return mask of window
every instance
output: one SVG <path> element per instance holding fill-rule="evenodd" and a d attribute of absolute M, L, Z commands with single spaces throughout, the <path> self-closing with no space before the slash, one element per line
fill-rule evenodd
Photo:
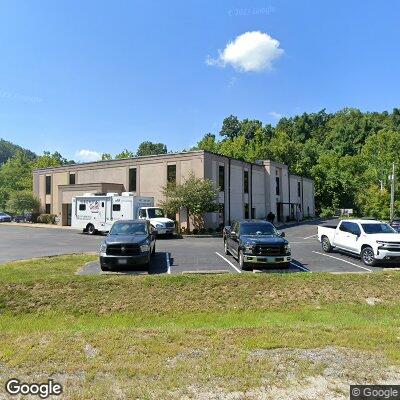
<path fill-rule="evenodd" d="M 244 206 L 244 219 L 249 219 L 249 204 L 246 203 Z"/>
<path fill-rule="evenodd" d="M 85 211 L 86 209 L 86 204 L 79 204 L 79 211 Z"/>
<path fill-rule="evenodd" d="M 139 218 L 145 218 L 147 217 L 146 213 L 146 209 L 140 209 L 139 214 Z"/>
<path fill-rule="evenodd" d="M 165 217 L 165 213 L 163 209 L 159 208 L 150 208 L 146 211 L 148 211 L 148 218 L 163 218 Z"/>
<path fill-rule="evenodd" d="M 46 214 L 50 214 L 51 212 L 51 204 L 46 204 L 45 207 L 45 212 Z"/>
<path fill-rule="evenodd" d="M 349 232 L 352 234 L 357 236 L 361 234 L 361 231 L 358 225 L 355 223 L 350 222 L 349 224 L 348 222 Z"/>
<path fill-rule="evenodd" d="M 46 176 L 45 181 L 46 191 L 46 195 L 47 195 L 51 194 L 51 176 Z"/>
<path fill-rule="evenodd" d="M 129 169 L 129 191 L 132 192 L 136 192 L 137 190 L 137 170 L 136 168 L 133 168 Z"/>
<path fill-rule="evenodd" d="M 219 167 L 218 184 L 221 192 L 224 192 L 225 190 L 225 167 L 224 165 L 220 165 Z"/>
<path fill-rule="evenodd" d="M 244 181 L 244 193 L 249 193 L 249 172 L 245 170 L 244 173 L 243 179 Z"/>
<path fill-rule="evenodd" d="M 347 222 L 342 222 L 339 228 L 339 230 L 343 231 L 344 232 L 350 232 L 349 223 Z"/>
<path fill-rule="evenodd" d="M 121 210 L 121 205 L 119 204 L 113 204 L 113 211 L 117 211 L 117 212 Z"/>
<path fill-rule="evenodd" d="M 113 224 L 113 225 L 110 232 L 110 235 L 144 235 L 148 234 L 148 226 L 146 223 L 140 222 L 142 223 L 128 222 L 117 222 Z"/>
<path fill-rule="evenodd" d="M 176 185 L 176 165 L 167 165 L 167 181 L 169 184 Z"/>
<path fill-rule="evenodd" d="M 301 197 L 301 183 L 299 182 L 297 182 L 297 187 L 298 197 Z"/>
<path fill-rule="evenodd" d="M 254 219 L 256 218 L 256 209 L 253 207 L 252 206 L 251 213 L 251 218 Z"/>
<path fill-rule="evenodd" d="M 76 181 L 76 177 L 75 173 L 70 173 L 69 176 L 69 184 L 71 185 L 75 185 Z"/>
<path fill-rule="evenodd" d="M 276 180 L 276 195 L 280 195 L 280 179 L 277 175 Z"/>
<path fill-rule="evenodd" d="M 363 231 L 367 234 L 376 234 L 383 233 L 381 234 L 388 233 L 396 233 L 396 231 L 391 227 L 387 224 L 383 223 L 365 223 L 367 224 L 362 224 Z"/>

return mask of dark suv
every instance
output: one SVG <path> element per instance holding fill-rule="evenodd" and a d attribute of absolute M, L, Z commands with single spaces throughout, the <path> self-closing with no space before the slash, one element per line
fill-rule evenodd
<path fill-rule="evenodd" d="M 103 242 L 100 247 L 100 264 L 103 271 L 111 270 L 116 267 L 121 267 L 139 265 L 150 266 L 151 257 L 155 252 L 155 233 L 148 220 L 122 220 L 114 223 L 109 233 Z"/>
<path fill-rule="evenodd" d="M 234 221 L 231 226 L 224 227 L 224 244 L 225 254 L 231 254 L 237 259 L 242 270 L 252 269 L 254 264 L 263 264 L 266 266 L 275 266 L 288 267 L 291 260 L 291 251 L 289 243 L 284 237 L 284 233 L 279 233 L 271 223 L 263 220 L 245 220 L 243 221 Z"/>

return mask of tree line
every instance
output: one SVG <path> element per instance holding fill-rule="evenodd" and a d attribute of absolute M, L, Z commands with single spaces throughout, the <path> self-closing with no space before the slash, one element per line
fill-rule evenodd
<path fill-rule="evenodd" d="M 347 108 L 333 113 L 327 113 L 325 109 L 315 113 L 306 113 L 292 117 L 282 117 L 275 126 L 264 124 L 259 120 L 241 119 L 232 115 L 225 118 L 218 133 L 206 133 L 194 149 L 201 149 L 251 162 L 267 159 L 287 164 L 292 173 L 305 176 L 314 180 L 317 212 L 323 216 L 333 215 L 338 208 L 353 208 L 358 215 L 385 219 L 389 218 L 390 190 L 390 176 L 393 162 L 400 166 L 400 109 L 396 108 L 391 112 L 365 112 L 352 108 Z M 53 167 L 75 162 L 65 159 L 61 154 L 45 152 L 41 157 L 1 139 L 0 144 L 0 154 L 3 158 L 0 163 L 0 210 L 9 209 L 21 195 L 32 196 L 32 171 L 37 168 Z M 165 144 L 146 141 L 140 144 L 136 152 L 125 150 L 113 157 L 109 154 L 103 154 L 102 160 L 167 153 L 167 148 Z M 398 216 L 400 211 L 400 196 L 396 194 L 395 210 Z"/>
<path fill-rule="evenodd" d="M 207 133 L 198 143 L 196 148 L 218 153 L 250 162 L 267 159 L 287 164 L 291 172 L 311 178 L 315 181 L 316 209 L 323 216 L 333 215 L 338 208 L 353 208 L 358 215 L 385 219 L 389 218 L 390 190 L 390 176 L 393 162 L 400 166 L 400 111 L 397 107 L 391 112 L 365 112 L 352 108 L 346 108 L 334 113 L 327 113 L 324 109 L 316 113 L 306 113 L 292 117 L 282 117 L 275 126 L 264 124 L 259 120 L 239 119 L 232 115 L 224 119 L 219 134 Z M 400 202 L 397 194 L 395 207 L 396 211 L 400 212 Z"/>

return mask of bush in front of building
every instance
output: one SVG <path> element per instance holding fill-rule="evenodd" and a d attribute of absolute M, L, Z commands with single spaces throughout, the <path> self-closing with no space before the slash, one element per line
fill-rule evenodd
<path fill-rule="evenodd" d="M 55 224 L 56 220 L 56 215 L 52 214 L 42 214 L 37 218 L 37 222 L 39 223 L 48 224 Z"/>

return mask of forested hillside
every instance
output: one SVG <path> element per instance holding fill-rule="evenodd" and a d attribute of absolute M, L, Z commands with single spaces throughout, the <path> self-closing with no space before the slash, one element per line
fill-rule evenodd
<path fill-rule="evenodd" d="M 400 163 L 400 110 L 396 108 L 392 113 L 384 112 L 362 112 L 357 109 L 344 109 L 335 113 L 328 113 L 324 110 L 317 113 L 305 114 L 289 118 L 282 118 L 275 127 L 263 124 L 257 120 L 240 120 L 232 115 L 224 119 L 219 135 L 209 133 L 198 143 L 197 148 L 203 149 L 249 161 L 268 159 L 288 164 L 291 172 L 310 177 L 315 180 L 317 209 L 324 215 L 332 214 L 336 208 L 353 208 L 361 215 L 388 219 L 390 183 L 388 177 L 391 172 L 392 162 Z M 396 209 L 400 212 L 400 202 L 397 200 Z"/>
<path fill-rule="evenodd" d="M 32 160 L 36 157 L 36 154 L 29 150 L 23 148 L 8 141 L 1 139 L 0 140 L 0 165 L 7 161 L 7 160 L 13 156 L 19 151 L 25 154 L 28 158 Z"/>

